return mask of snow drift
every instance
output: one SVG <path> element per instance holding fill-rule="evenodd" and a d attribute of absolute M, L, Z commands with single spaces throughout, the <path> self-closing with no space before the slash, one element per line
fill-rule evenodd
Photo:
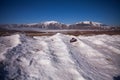
<path fill-rule="evenodd" d="M 86 36 L 78 36 L 78 37 L 70 35 L 65 35 L 58 33 L 58 34 L 51 36 L 43 36 L 39 37 L 35 36 L 33 38 L 22 35 L 17 34 L 9 36 L 4 37 L 0 37 L 0 79 L 5 80 L 113 80 L 114 78 L 115 77 L 120 75 L 120 35 L 112 35 L 114 36 L 106 35 Z M 71 38 L 75 39 L 74 41 L 70 42 Z"/>

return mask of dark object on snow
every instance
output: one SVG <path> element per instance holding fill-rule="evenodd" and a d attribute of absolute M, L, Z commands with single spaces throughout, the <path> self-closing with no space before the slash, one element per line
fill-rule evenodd
<path fill-rule="evenodd" d="M 75 42 L 78 40 L 74 38 L 73 37 L 70 41 L 70 43 Z"/>
<path fill-rule="evenodd" d="M 120 80 L 120 76 L 116 76 L 118 77 L 114 77 L 113 80 Z"/>

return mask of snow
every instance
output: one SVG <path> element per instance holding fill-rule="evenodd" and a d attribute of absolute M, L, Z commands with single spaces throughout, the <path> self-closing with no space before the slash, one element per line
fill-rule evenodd
<path fill-rule="evenodd" d="M 96 26 L 100 26 L 102 23 L 97 22 L 89 21 L 81 21 L 83 22 L 79 22 L 75 24 L 82 24 L 80 23 L 86 24 L 90 24 L 90 22 L 92 22 L 92 25 Z"/>
<path fill-rule="evenodd" d="M 90 21 L 83 21 L 84 24 L 90 24 Z"/>
<path fill-rule="evenodd" d="M 16 34 L 15 35 L 3 37 L 0 37 L 0 61 L 4 59 L 5 57 L 4 58 L 4 53 L 6 53 L 8 49 L 13 49 L 11 48 L 18 46 L 16 45 L 21 44 L 20 37 L 20 35 Z"/>
<path fill-rule="evenodd" d="M 8 80 L 12 79 L 19 80 L 113 80 L 114 75 L 115 76 L 120 75 L 120 35 L 104 35 L 84 36 L 78 36 L 66 35 L 58 33 L 52 36 L 34 36 L 33 38 L 22 35 L 16 34 L 9 36 L 4 37 L 0 37 L 0 60 L 6 62 L 3 64 L 6 64 L 3 70 L 7 71 L 7 74 L 3 75 L 0 75 L 0 77 L 5 75 L 5 79 Z M 74 38 L 78 40 L 75 42 L 70 43 L 70 40 Z"/>
<path fill-rule="evenodd" d="M 103 23 L 96 22 L 93 22 L 91 23 L 95 26 L 99 26 Z"/>
<path fill-rule="evenodd" d="M 60 22 L 54 21 L 46 21 L 42 23 L 47 26 L 47 25 L 51 24 L 55 24 Z"/>

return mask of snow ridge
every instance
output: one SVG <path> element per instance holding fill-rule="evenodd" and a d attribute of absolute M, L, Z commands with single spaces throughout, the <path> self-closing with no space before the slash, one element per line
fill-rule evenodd
<path fill-rule="evenodd" d="M 5 45 L 5 46 L 1 46 L 0 51 L 4 48 L 5 52 L 0 52 L 0 55 L 4 56 L 4 59 L 0 60 L 5 62 L 5 66 L 3 70 L 8 72 L 4 75 L 3 74 L 1 75 L 0 76 L 2 80 L 8 80 L 12 79 L 19 80 L 113 80 L 114 75 L 115 76 L 120 75 L 120 65 L 119 67 L 120 61 L 120 48 L 118 44 L 120 41 L 120 36 L 118 35 L 111 36 L 107 35 L 87 36 L 89 37 L 82 36 L 78 36 L 78 37 L 70 35 L 65 35 L 58 33 L 58 34 L 51 36 L 43 36 L 39 37 L 35 36 L 33 38 L 27 37 L 24 35 L 20 35 L 18 34 L 10 36 L 4 37 L 0 37 L 0 45 Z M 9 44 L 9 40 L 16 40 L 15 44 L 13 41 L 10 45 L 13 46 L 9 49 L 8 50 L 6 46 Z M 77 41 L 71 43 L 70 40 L 74 37 Z M 4 43 L 2 41 L 6 40 Z M 1 77 L 2 76 L 4 76 L 5 77 Z"/>

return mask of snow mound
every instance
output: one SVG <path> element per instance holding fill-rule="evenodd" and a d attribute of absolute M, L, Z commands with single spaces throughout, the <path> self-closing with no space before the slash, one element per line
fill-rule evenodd
<path fill-rule="evenodd" d="M 13 49 L 11 48 L 18 46 L 16 45 L 21 44 L 20 37 L 20 35 L 19 34 L 15 34 L 15 35 L 3 37 L 0 37 L 0 62 L 3 58 L 4 60 L 4 55 L 2 54 L 7 53 L 5 52 L 9 49 Z"/>
<path fill-rule="evenodd" d="M 58 33 L 56 35 L 50 36 L 39 36 L 41 37 L 35 36 L 32 38 L 22 35 L 17 34 L 5 37 L 0 37 L 0 45 L 2 45 L 0 48 L 0 55 L 4 56 L 3 60 L 1 56 L 0 58 L 0 79 L 5 80 L 113 80 L 113 77 L 120 75 L 120 43 L 120 36 L 118 35 L 111 36 L 107 35 L 87 36 L 78 36 L 78 37 L 70 35 L 66 35 Z M 70 41 L 73 37 L 76 41 L 75 41 L 71 43 Z"/>

